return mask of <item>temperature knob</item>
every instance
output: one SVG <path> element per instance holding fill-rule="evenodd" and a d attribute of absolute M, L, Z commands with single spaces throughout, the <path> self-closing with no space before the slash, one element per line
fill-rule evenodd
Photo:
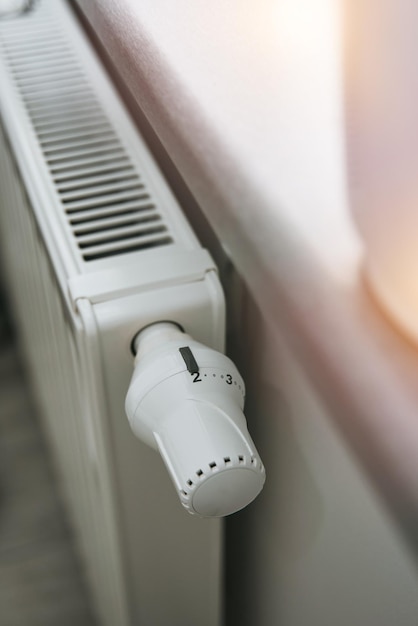
<path fill-rule="evenodd" d="M 244 382 L 232 361 L 224 355 L 194 340 L 173 323 L 158 323 L 146 328 L 137 335 L 133 343 L 136 354 L 134 371 L 126 400 L 126 412 L 133 431 L 143 441 L 160 452 L 184 507 L 191 513 L 206 517 L 218 517 L 232 514 L 249 504 L 262 489 L 265 479 L 265 470 L 249 433 L 243 411 L 245 392 Z"/>

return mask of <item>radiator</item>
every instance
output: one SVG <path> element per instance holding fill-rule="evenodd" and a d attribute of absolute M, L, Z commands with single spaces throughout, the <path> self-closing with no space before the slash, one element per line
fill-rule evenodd
<path fill-rule="evenodd" d="M 220 520 L 195 519 L 183 511 L 159 457 L 132 435 L 123 407 L 132 371 L 131 341 L 138 330 L 157 320 L 174 319 L 197 339 L 218 350 L 223 350 L 224 323 L 223 296 L 211 257 L 199 244 L 68 5 L 60 0 L 40 0 L 28 11 L 0 21 L 0 214 L 2 259 L 22 345 L 39 411 L 54 457 L 100 623 L 109 626 L 213 626 L 221 624 L 221 586 L 222 529 Z"/>

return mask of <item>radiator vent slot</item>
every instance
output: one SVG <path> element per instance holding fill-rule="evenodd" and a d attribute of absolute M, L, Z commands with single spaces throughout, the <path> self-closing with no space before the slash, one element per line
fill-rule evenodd
<path fill-rule="evenodd" d="M 57 205 L 62 212 L 82 259 L 86 262 L 175 243 L 174 238 L 142 174 L 126 149 L 115 127 L 102 107 L 94 86 L 84 71 L 71 45 L 55 23 L 41 16 L 35 19 L 10 22 L 0 32 L 0 40 L 6 64 L 29 118 L 46 163 L 58 200 Z"/>

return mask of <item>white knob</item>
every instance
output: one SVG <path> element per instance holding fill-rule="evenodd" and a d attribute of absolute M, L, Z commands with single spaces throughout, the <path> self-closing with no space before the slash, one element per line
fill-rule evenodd
<path fill-rule="evenodd" d="M 159 323 L 146 328 L 135 338 L 134 345 L 136 350 L 135 367 L 126 400 L 126 412 L 133 431 L 143 441 L 159 451 L 177 490 L 183 506 L 191 513 L 207 517 L 228 515 L 241 509 L 251 502 L 262 489 L 265 479 L 265 470 L 249 433 L 243 413 L 245 390 L 244 382 L 232 361 L 224 355 L 195 341 L 173 323 Z"/>

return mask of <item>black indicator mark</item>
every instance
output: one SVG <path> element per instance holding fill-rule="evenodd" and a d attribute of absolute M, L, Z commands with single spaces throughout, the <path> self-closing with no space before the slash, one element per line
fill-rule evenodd
<path fill-rule="evenodd" d="M 187 369 L 191 375 L 194 375 L 193 383 L 201 382 L 201 379 L 199 375 L 199 367 L 191 350 L 189 347 L 183 347 L 178 349 L 179 350 L 186 365 Z"/>

